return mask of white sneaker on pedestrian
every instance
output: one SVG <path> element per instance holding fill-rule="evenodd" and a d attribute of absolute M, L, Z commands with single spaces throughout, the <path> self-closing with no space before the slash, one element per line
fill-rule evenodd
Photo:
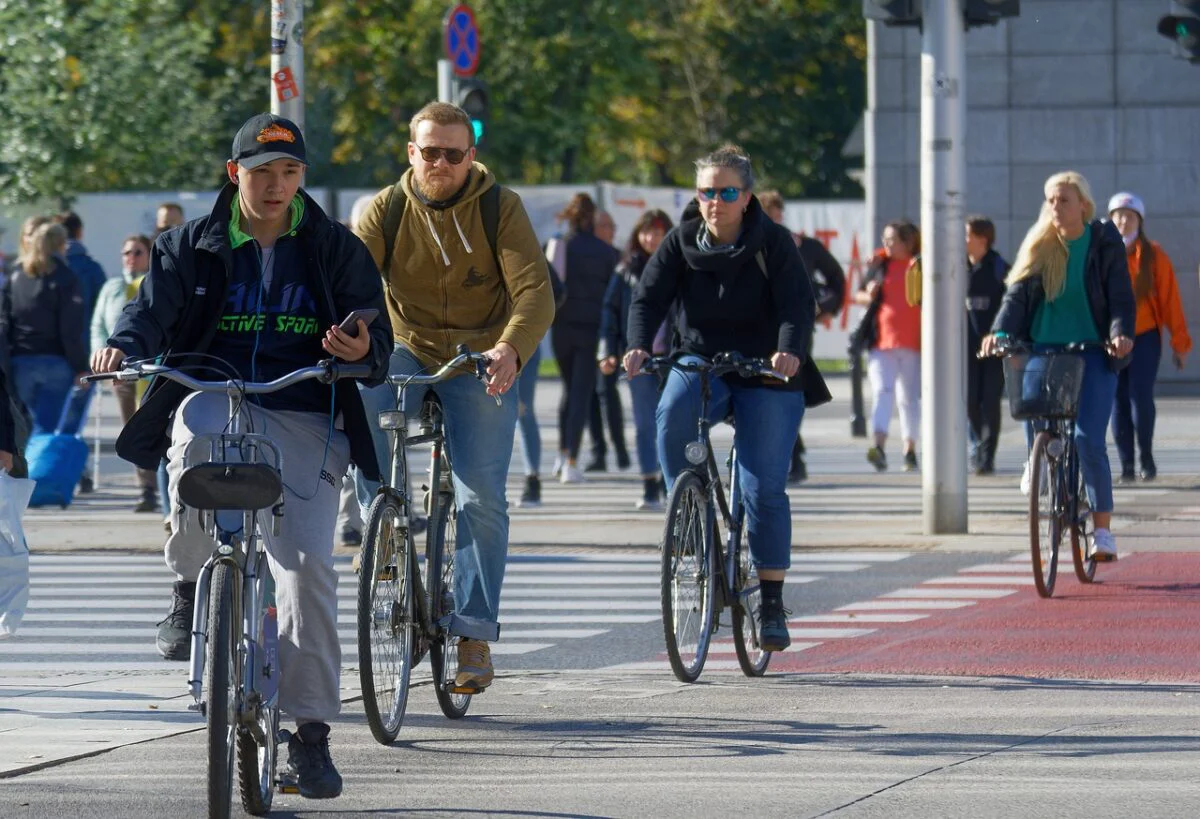
<path fill-rule="evenodd" d="M 1031 471 L 1029 462 L 1027 460 L 1023 468 L 1023 472 L 1020 481 L 1020 490 L 1023 495 L 1027 497 L 1029 496 L 1031 489 Z"/>
<path fill-rule="evenodd" d="M 560 480 L 562 484 L 576 484 L 585 482 L 585 476 L 576 464 L 567 463 L 563 467 Z"/>
<path fill-rule="evenodd" d="M 1117 549 L 1114 537 L 1109 529 L 1101 528 L 1097 528 L 1094 533 L 1094 559 L 1099 562 L 1112 562 L 1118 559 Z"/>
<path fill-rule="evenodd" d="M 555 458 L 553 465 L 552 473 L 554 477 L 561 477 L 562 472 L 565 462 L 564 458 L 560 455 Z"/>

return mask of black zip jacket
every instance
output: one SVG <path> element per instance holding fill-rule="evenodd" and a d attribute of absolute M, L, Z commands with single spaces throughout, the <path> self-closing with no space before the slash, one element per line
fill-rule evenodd
<path fill-rule="evenodd" d="M 978 352 L 983 337 L 988 334 L 998 312 L 1005 292 L 1004 281 L 1010 266 L 994 249 L 990 249 L 975 265 L 969 265 L 967 284 L 966 306 L 968 322 L 968 352 L 972 355 Z"/>
<path fill-rule="evenodd" d="M 1085 286 L 1088 302 L 1099 338 L 1106 341 L 1121 335 L 1134 339 L 1135 317 L 1135 302 L 1127 266 L 1126 250 L 1120 234 L 1112 223 L 1093 220 L 1091 224 L 1091 236 L 1085 264 Z M 1034 316 L 1045 298 L 1041 276 L 1031 276 L 1009 287 L 1005 293 L 1000 309 L 991 327 L 992 332 L 1002 332 L 1018 340 L 1029 340 Z M 1128 356 L 1117 364 L 1118 368 L 1127 363 Z"/>
<path fill-rule="evenodd" d="M 221 191 L 211 213 L 160 235 L 153 248 L 150 269 L 135 299 L 125 308 L 108 344 L 137 359 L 171 353 L 170 366 L 182 366 L 213 363 L 189 355 L 208 351 L 224 311 L 233 259 L 228 230 L 236 187 L 228 183 Z M 372 341 L 366 360 L 372 374 L 364 383 L 377 386 L 385 379 L 394 342 L 378 270 L 365 246 L 347 228 L 329 218 L 303 190 L 305 217 L 297 232 L 319 318 L 326 326 L 337 324 L 354 309 L 376 308 L 380 313 L 367 329 Z M 117 454 L 141 468 L 156 469 L 169 444 L 169 426 L 173 412 L 187 395 L 187 388 L 166 379 L 154 379 L 140 407 L 117 439 Z M 380 473 L 363 404 L 354 383 L 349 379 L 335 382 L 335 398 L 350 444 L 352 460 L 368 475 L 379 479 Z"/>
<path fill-rule="evenodd" d="M 65 358 L 74 373 L 88 372 L 88 353 L 82 332 L 89 324 L 85 312 L 84 296 L 78 278 L 62 258 L 53 257 L 54 269 L 41 277 L 26 276 L 19 262 L 0 290 L 0 337 L 7 343 L 7 356 L 34 355 L 55 355 Z"/>
<path fill-rule="evenodd" d="M 777 351 L 797 355 L 802 365 L 798 376 L 779 388 L 805 391 L 809 406 L 815 406 L 829 393 L 809 356 L 815 321 L 815 296 L 791 233 L 768 218 L 753 195 L 743 219 L 742 235 L 731 249 L 701 250 L 697 235 L 705 227 L 694 199 L 685 210 L 680 224 L 671 230 L 645 268 L 635 289 L 629 313 L 628 348 L 650 350 L 654 335 L 674 302 L 678 308 L 673 354 L 695 354 L 707 357 L 726 351 L 736 351 L 747 357 L 768 358 Z M 766 262 L 765 274 L 756 257 L 761 252 Z M 776 386 L 757 380 L 755 386 Z"/>
<path fill-rule="evenodd" d="M 599 333 L 603 299 L 610 280 L 619 261 L 619 252 L 590 232 L 580 231 L 569 235 L 560 241 L 566 242 L 566 271 L 556 271 L 564 277 L 566 296 L 562 307 L 555 312 L 554 328 L 559 337 L 565 332 L 572 338 L 595 339 Z"/>
<path fill-rule="evenodd" d="M 616 272 L 610 281 L 604 299 L 603 311 L 600 332 L 600 350 L 597 357 L 601 359 L 611 356 L 621 358 L 627 350 L 627 342 L 628 318 L 634 290 L 649 258 L 639 250 L 619 265 Z"/>

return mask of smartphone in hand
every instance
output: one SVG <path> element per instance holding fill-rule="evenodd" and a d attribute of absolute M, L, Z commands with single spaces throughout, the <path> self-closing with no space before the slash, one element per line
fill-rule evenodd
<path fill-rule="evenodd" d="M 352 337 L 357 337 L 358 334 L 357 323 L 360 319 L 364 324 L 368 325 L 378 316 L 379 310 L 370 307 L 369 309 L 358 309 L 351 312 L 339 325 L 339 329 L 343 332 Z"/>

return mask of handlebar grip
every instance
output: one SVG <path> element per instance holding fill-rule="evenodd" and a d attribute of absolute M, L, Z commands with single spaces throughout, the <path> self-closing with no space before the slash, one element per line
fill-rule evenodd
<path fill-rule="evenodd" d="M 117 372 L 112 372 L 108 373 L 93 373 L 83 376 L 80 380 L 81 383 L 90 383 L 104 381 L 117 380 L 119 376 Z"/>
<path fill-rule="evenodd" d="M 334 381 L 346 378 L 361 379 L 369 378 L 371 374 L 371 366 L 364 364 L 351 364 L 335 362 L 332 373 Z"/>

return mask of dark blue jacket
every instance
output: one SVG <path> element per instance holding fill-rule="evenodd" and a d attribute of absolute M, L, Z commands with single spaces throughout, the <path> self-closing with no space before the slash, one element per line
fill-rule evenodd
<path fill-rule="evenodd" d="M 1085 263 L 1085 286 L 1089 307 L 1100 339 L 1106 340 L 1120 336 L 1135 337 L 1135 304 L 1124 244 L 1120 234 L 1112 223 L 1095 220 L 1091 224 L 1091 236 Z M 1034 318 L 1045 297 L 1041 276 L 1031 276 L 1008 287 L 997 315 L 991 327 L 992 332 L 1002 332 L 1018 340 L 1029 340 Z"/>
<path fill-rule="evenodd" d="M 211 213 L 161 234 L 154 244 L 149 271 L 135 299 L 125 309 L 108 343 L 134 358 L 173 354 L 170 365 L 182 367 L 204 362 L 188 355 L 207 352 L 225 308 L 232 258 L 228 229 L 236 187 L 228 183 L 221 191 Z M 376 386 L 384 381 L 394 341 L 378 270 L 364 244 L 345 227 L 329 218 L 303 190 L 306 217 L 297 230 L 321 321 L 327 326 L 336 324 L 354 309 L 375 308 L 380 312 L 368 329 L 372 341 L 366 360 L 373 374 L 365 383 Z M 185 387 L 165 379 L 154 379 L 140 407 L 117 439 L 117 454 L 137 466 L 155 469 L 169 444 L 169 427 L 172 414 L 188 393 Z M 341 410 L 353 461 L 368 475 L 378 479 L 381 470 L 375 456 L 369 425 L 359 393 L 352 380 L 336 382 L 336 404 Z"/>
<path fill-rule="evenodd" d="M 82 243 L 76 240 L 69 240 L 67 244 L 66 259 L 68 265 L 78 278 L 86 317 L 84 332 L 87 341 L 90 331 L 90 321 L 99 292 L 106 281 L 107 277 L 101 265 L 90 256 Z"/>
<path fill-rule="evenodd" d="M 619 265 L 610 281 L 604 299 L 600 331 L 600 347 L 599 358 L 612 357 L 622 358 L 628 347 L 627 337 L 629 310 L 632 302 L 634 289 L 649 258 L 640 251 Z"/>
<path fill-rule="evenodd" d="M 602 306 L 607 287 L 619 260 L 619 251 L 589 232 L 581 231 L 569 235 L 562 240 L 566 242 L 566 271 L 559 271 L 565 283 L 566 297 L 562 306 L 556 310 L 553 325 L 555 336 L 561 338 L 563 334 L 594 343 L 599 334 Z"/>
<path fill-rule="evenodd" d="M 1002 302 L 1005 292 L 1004 282 L 1010 266 L 995 249 L 991 249 L 974 265 L 968 264 L 966 307 L 967 312 L 968 354 L 972 356 L 978 353 L 983 336 L 988 335 Z"/>

